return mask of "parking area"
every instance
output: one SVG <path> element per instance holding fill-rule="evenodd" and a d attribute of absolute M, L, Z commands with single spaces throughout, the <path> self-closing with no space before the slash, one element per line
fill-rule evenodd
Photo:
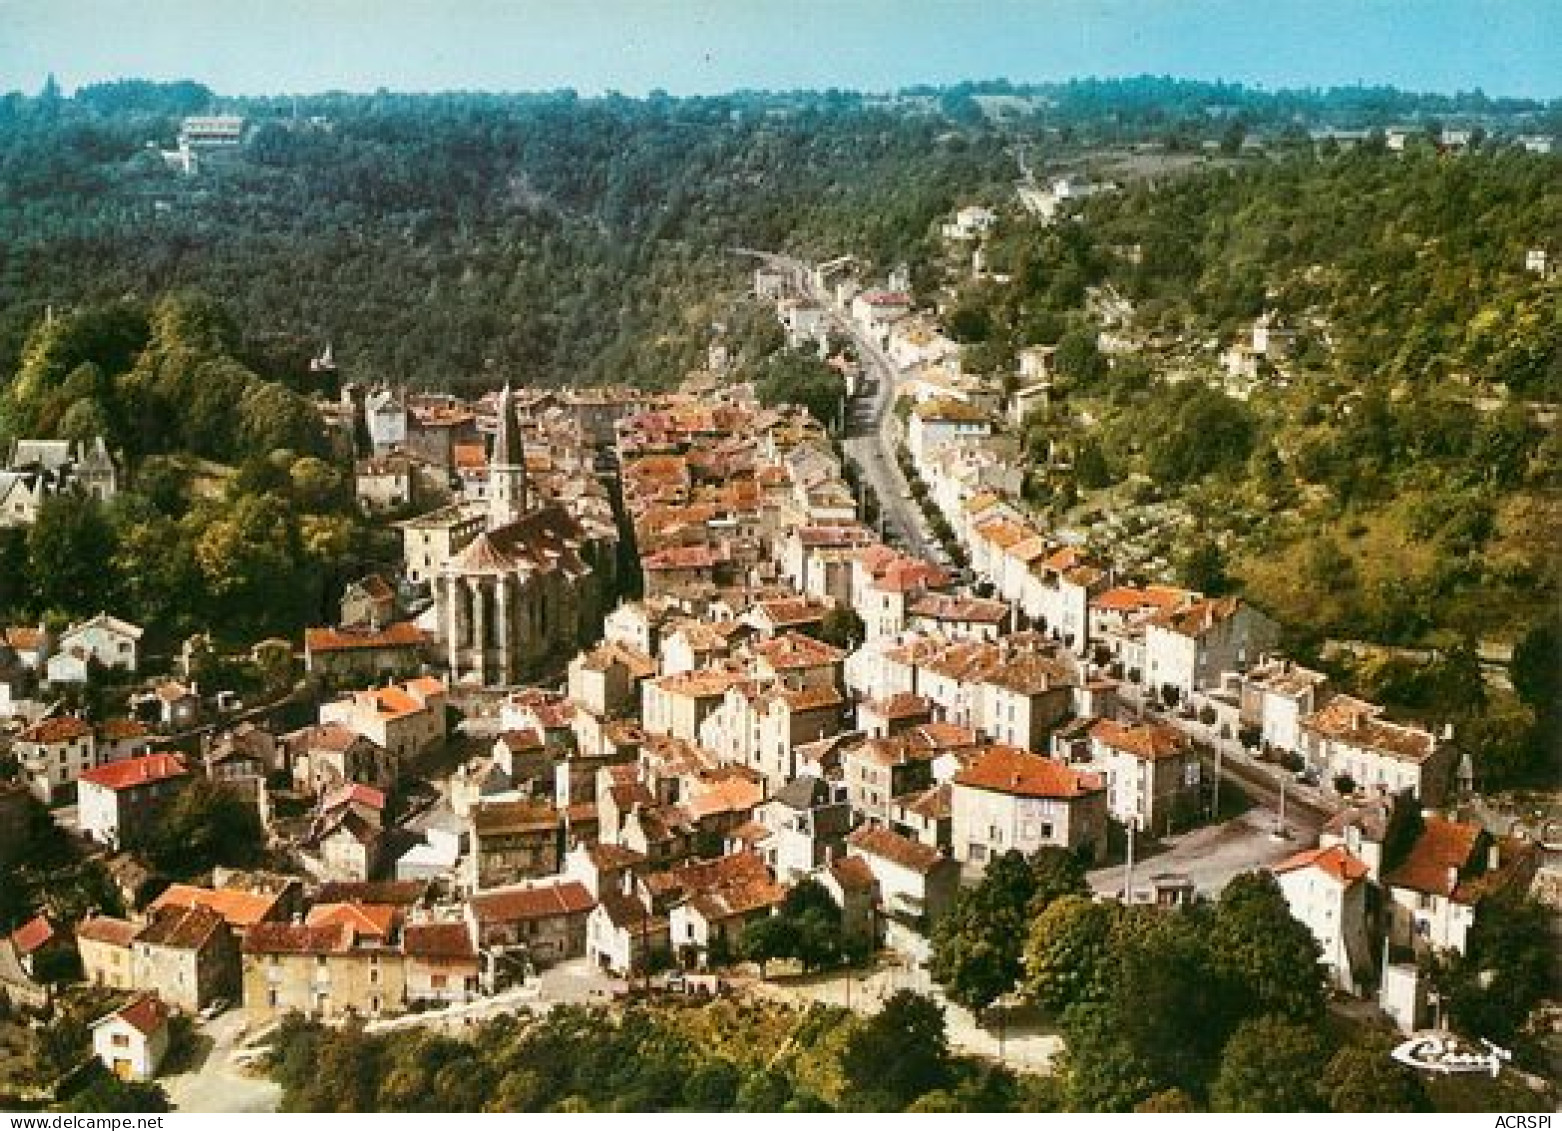
<path fill-rule="evenodd" d="M 1311 834 L 1303 834 L 1292 824 L 1287 839 L 1279 839 L 1274 835 L 1279 823 L 1276 811 L 1263 807 L 1253 807 L 1231 820 L 1218 825 L 1204 827 L 1166 839 L 1154 846 L 1147 855 L 1142 848 L 1135 861 L 1133 883 L 1137 892 L 1149 888 L 1151 877 L 1160 873 L 1179 873 L 1190 877 L 1199 895 L 1215 897 L 1231 878 L 1242 872 L 1270 865 L 1314 843 Z M 1092 871 L 1088 876 L 1093 890 L 1103 895 L 1120 893 L 1126 880 L 1126 865 L 1120 864 Z"/>

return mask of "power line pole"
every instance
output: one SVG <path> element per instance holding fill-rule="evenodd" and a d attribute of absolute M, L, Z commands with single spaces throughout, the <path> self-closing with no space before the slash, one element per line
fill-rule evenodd
<path fill-rule="evenodd" d="M 1135 838 L 1137 822 L 1131 819 L 1127 824 L 1128 837 L 1127 842 L 1127 854 L 1125 874 L 1124 897 L 1125 904 L 1131 905 L 1133 901 L 1133 879 Z"/>

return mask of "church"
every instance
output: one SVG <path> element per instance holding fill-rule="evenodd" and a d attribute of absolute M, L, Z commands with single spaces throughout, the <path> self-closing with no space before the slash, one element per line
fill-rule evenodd
<path fill-rule="evenodd" d="M 507 385 L 497 400 L 497 428 L 489 464 L 489 497 L 485 503 L 456 504 L 402 524 L 409 577 L 430 583 L 435 602 L 429 627 L 435 634 L 452 681 L 494 686 L 522 682 L 573 655 L 580 645 L 595 638 L 616 591 L 617 533 L 581 522 L 563 503 L 535 494 L 529 481 L 523 438 L 512 393 Z"/>

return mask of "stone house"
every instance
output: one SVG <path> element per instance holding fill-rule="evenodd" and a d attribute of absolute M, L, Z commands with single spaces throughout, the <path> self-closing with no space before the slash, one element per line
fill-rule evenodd
<path fill-rule="evenodd" d="M 409 923 L 404 928 L 402 945 L 405 957 L 405 982 L 408 1003 L 427 1002 L 445 1004 L 457 1004 L 473 1000 L 481 993 L 481 962 L 467 921 Z"/>
<path fill-rule="evenodd" d="M 854 831 L 848 839 L 848 855 L 864 861 L 877 883 L 880 908 L 884 914 L 925 934 L 952 906 L 960 886 L 960 867 L 953 859 L 939 850 L 912 840 L 886 827 L 866 825 Z"/>
<path fill-rule="evenodd" d="M 556 809 L 546 801 L 519 800 L 515 801 L 485 801 L 473 806 L 470 812 L 470 851 L 467 882 L 474 891 L 558 873 L 562 857 L 560 818 Z"/>
<path fill-rule="evenodd" d="M 139 988 L 156 989 L 170 1006 L 194 1014 L 219 997 L 232 996 L 238 985 L 238 949 L 233 935 L 221 914 L 200 906 L 183 909 L 169 908 L 156 912 L 131 942 L 132 984 Z"/>
<path fill-rule="evenodd" d="M 348 1016 L 373 1017 L 401 1011 L 406 1001 L 405 966 L 401 950 L 376 936 L 360 937 L 350 922 L 340 920 L 314 926 L 297 922 L 258 924 L 247 933 L 242 945 L 243 1005 L 246 1016 L 258 1023 L 296 1011 L 309 1018 L 330 1021 Z"/>
<path fill-rule="evenodd" d="M 92 984 L 127 991 L 135 988 L 132 959 L 133 940 L 140 928 L 130 921 L 101 915 L 93 915 L 77 924 L 76 939 L 84 980 Z"/>
<path fill-rule="evenodd" d="M 467 901 L 466 916 L 479 949 L 485 952 L 523 951 L 535 966 L 547 965 L 586 954 L 587 919 L 597 902 L 586 888 L 577 881 L 565 880 L 545 884 L 508 886 L 475 893 Z M 491 955 L 485 965 L 491 979 L 497 964 Z"/>
<path fill-rule="evenodd" d="M 1106 783 L 1099 775 L 1077 771 L 1063 764 L 1008 746 L 991 746 L 982 751 L 952 779 L 952 833 L 955 856 L 960 860 L 980 865 L 1014 848 L 1028 855 L 1047 845 L 1075 850 L 1092 859 L 1106 846 L 1108 808 Z"/>

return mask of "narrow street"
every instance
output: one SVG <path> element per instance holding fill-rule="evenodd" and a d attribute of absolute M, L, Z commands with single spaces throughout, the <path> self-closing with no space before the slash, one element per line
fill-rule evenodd
<path fill-rule="evenodd" d="M 735 249 L 741 254 L 754 257 L 788 274 L 797 293 L 825 311 L 833 330 L 852 341 L 863 366 L 865 387 L 870 392 L 849 402 L 842 448 L 878 500 L 885 537 L 913 554 L 942 565 L 948 560 L 910 491 L 909 485 L 896 461 L 891 431 L 897 369 L 881 348 L 858 329 L 850 319 L 842 316 L 814 287 L 809 264 L 787 256 L 747 249 Z"/>

